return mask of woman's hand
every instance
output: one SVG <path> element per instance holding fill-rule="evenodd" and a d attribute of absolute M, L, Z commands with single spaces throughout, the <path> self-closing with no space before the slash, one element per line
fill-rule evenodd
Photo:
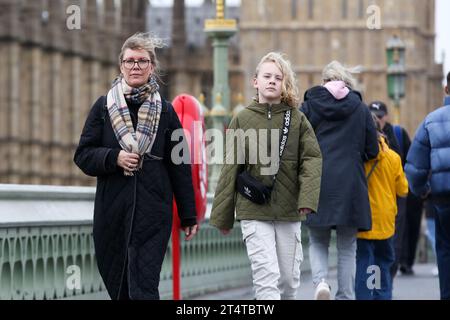
<path fill-rule="evenodd" d="M 133 171 L 137 169 L 137 166 L 139 162 L 140 156 L 137 154 L 133 153 L 129 153 L 123 150 L 121 150 L 118 156 L 117 161 L 117 165 L 127 171 Z"/>
<path fill-rule="evenodd" d="M 230 234 L 231 232 L 231 230 L 229 229 L 220 229 L 220 232 L 224 235 L 226 236 Z"/>
<path fill-rule="evenodd" d="M 185 235 L 185 240 L 188 241 L 192 239 L 196 234 L 198 231 L 198 226 L 197 224 L 189 227 L 185 227 L 184 229 Z"/>

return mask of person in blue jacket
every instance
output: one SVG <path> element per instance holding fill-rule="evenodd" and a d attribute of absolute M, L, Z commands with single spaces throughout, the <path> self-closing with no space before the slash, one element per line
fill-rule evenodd
<path fill-rule="evenodd" d="M 436 110 L 428 115 L 419 127 L 407 157 L 407 163 L 405 169 L 410 186 L 412 192 L 424 198 L 429 195 L 436 210 L 436 216 L 435 220 L 436 228 L 436 253 L 438 266 L 441 300 L 450 300 L 450 87 L 450 72 L 447 76 L 447 86 L 445 87 L 446 97 L 444 101 L 444 106 Z"/>

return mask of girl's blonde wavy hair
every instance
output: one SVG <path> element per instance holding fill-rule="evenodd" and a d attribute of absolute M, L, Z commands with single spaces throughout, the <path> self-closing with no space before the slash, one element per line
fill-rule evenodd
<path fill-rule="evenodd" d="M 268 62 L 274 62 L 281 71 L 283 75 L 281 101 L 287 104 L 292 107 L 297 107 L 300 100 L 299 95 L 299 91 L 297 85 L 297 81 L 294 73 L 292 69 L 290 61 L 285 58 L 284 54 L 276 52 L 270 52 L 263 57 L 260 61 L 256 69 L 255 78 L 257 77 L 260 70 L 262 64 Z M 258 94 L 254 100 L 258 101 Z"/>

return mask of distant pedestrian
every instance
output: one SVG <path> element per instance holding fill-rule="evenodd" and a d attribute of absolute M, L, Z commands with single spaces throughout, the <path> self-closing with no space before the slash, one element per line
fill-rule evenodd
<path fill-rule="evenodd" d="M 374 123 L 378 125 L 380 151 L 377 158 L 365 163 L 365 170 L 368 182 L 369 197 L 370 201 L 372 216 L 372 230 L 358 233 L 357 249 L 356 264 L 357 262 L 355 289 L 357 300 L 392 300 L 392 290 L 391 267 L 395 260 L 393 237 L 395 230 L 395 218 L 397 214 L 397 197 L 405 197 L 408 192 L 408 184 L 404 172 L 400 156 L 395 152 L 389 148 L 374 115 Z M 377 266 L 378 268 L 380 279 L 379 287 L 369 287 L 368 280 L 373 271 L 368 269 L 372 266 Z"/>
<path fill-rule="evenodd" d="M 395 261 L 391 269 L 392 278 L 394 278 L 399 270 L 404 275 L 410 275 L 414 274 L 413 268 L 420 231 L 423 205 L 423 200 L 409 191 L 407 198 L 398 198 L 397 201 L 398 212 L 396 217 L 394 241 L 395 251 Z M 369 104 L 369 108 L 372 113 L 376 115 L 383 133 L 386 137 L 390 148 L 397 153 L 401 157 L 403 166 L 405 165 L 407 156 L 411 143 L 410 138 L 406 130 L 399 125 L 394 125 L 390 123 L 390 115 L 387 107 L 385 103 L 381 101 L 374 101 Z"/>
<path fill-rule="evenodd" d="M 433 254 L 434 258 L 436 258 L 436 250 L 435 229 L 436 229 L 435 224 L 436 214 L 436 210 L 431 199 L 428 196 L 428 198 L 425 202 L 425 206 L 426 228 L 426 236 L 431 247 Z M 438 276 L 438 272 L 437 265 L 432 268 L 431 272 L 433 276 Z"/>
<path fill-rule="evenodd" d="M 338 284 L 336 299 L 355 299 L 356 239 L 357 231 L 366 231 L 371 229 L 371 215 L 366 178 L 364 172 L 364 162 L 377 157 L 379 150 L 376 128 L 369 110 L 363 102 L 360 94 L 354 90 L 356 82 L 349 69 L 335 61 L 325 67 L 322 75 L 323 85 L 311 88 L 305 94 L 305 100 L 301 108 L 313 126 L 322 152 L 323 162 L 323 170 L 319 206 L 317 214 L 308 216 L 307 222 L 310 240 L 310 258 L 313 280 L 313 284 L 316 288 L 315 299 L 330 299 L 330 288 L 328 282 L 328 252 L 332 230 L 336 229 L 337 239 L 338 263 Z"/>
<path fill-rule="evenodd" d="M 446 97 L 444 101 L 444 106 L 429 114 L 419 127 L 407 157 L 407 163 L 405 168 L 412 192 L 424 198 L 429 194 L 436 210 L 435 226 L 436 250 L 438 266 L 441 297 L 444 300 L 450 300 L 450 86 L 450 73 L 447 74 L 447 85 L 445 88 Z"/>

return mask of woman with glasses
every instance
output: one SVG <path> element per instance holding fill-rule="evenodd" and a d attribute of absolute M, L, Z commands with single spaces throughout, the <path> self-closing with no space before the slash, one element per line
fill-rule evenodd
<path fill-rule="evenodd" d="M 173 195 L 175 195 L 181 224 L 185 231 L 187 241 L 195 236 L 197 229 L 194 194 L 191 177 L 191 168 L 189 163 L 177 161 L 171 158 L 172 149 L 179 143 L 186 143 L 183 136 L 179 141 L 171 141 L 172 131 L 183 128 L 171 104 L 160 97 L 157 84 L 158 66 L 155 49 L 164 46 L 160 39 L 139 32 L 127 39 L 123 45 L 119 58 L 120 75 L 113 81 L 112 86 L 106 96 L 101 96 L 94 104 L 88 116 L 73 160 L 85 174 L 97 177 L 97 186 L 95 199 L 93 232 L 97 263 L 101 276 L 112 299 L 159 299 L 158 289 L 161 269 L 172 227 L 172 211 Z M 182 151 L 176 154 L 184 159 Z"/>

